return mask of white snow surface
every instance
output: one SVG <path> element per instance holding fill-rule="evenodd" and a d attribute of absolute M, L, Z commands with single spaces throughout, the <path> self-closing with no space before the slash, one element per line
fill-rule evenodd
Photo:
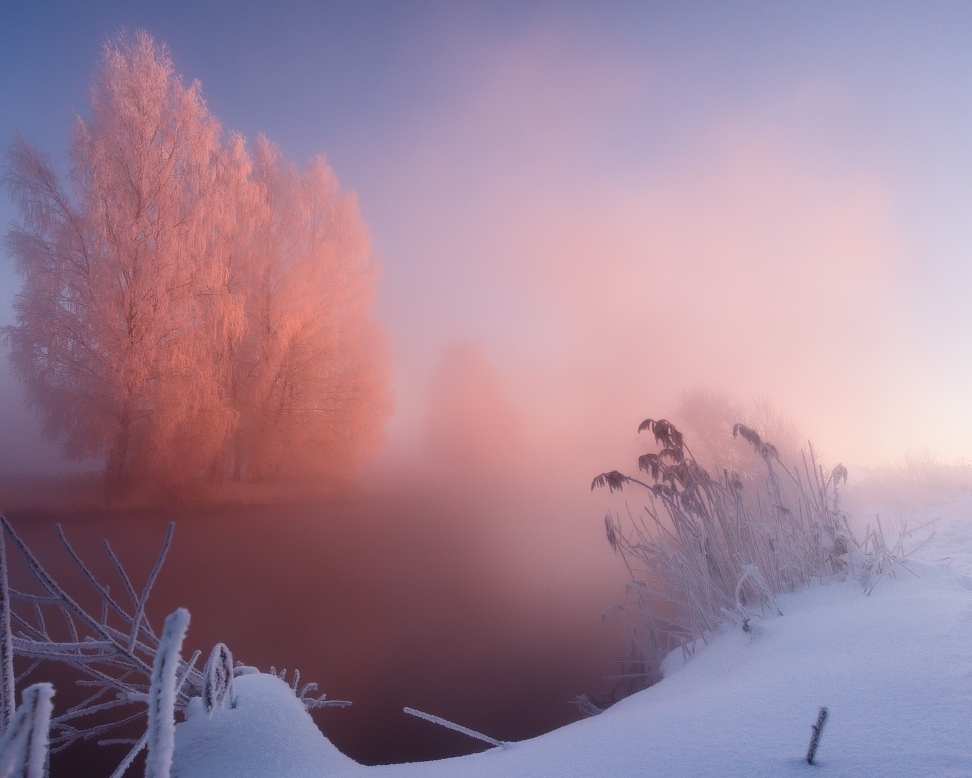
<path fill-rule="evenodd" d="M 175 734 L 176 743 L 171 778 L 316 778 L 332 775 L 357 765 L 325 738 L 288 683 L 272 675 L 257 673 L 235 678 L 237 707 L 205 713 L 201 697 L 190 700 L 186 721 L 177 724 Z"/>
<path fill-rule="evenodd" d="M 903 570 L 881 582 L 869 597 L 855 581 L 822 584 L 778 599 L 784 615 L 759 619 L 751 635 L 730 624 L 686 660 L 674 653 L 665 664 L 665 680 L 594 717 L 509 747 L 442 761 L 375 767 L 361 766 L 341 755 L 317 729 L 287 685 L 271 676 L 254 675 L 238 678 L 239 708 L 207 716 L 198 707 L 176 731 L 175 777 L 186 778 L 321 776 L 524 776 L 856 776 L 972 778 L 972 498 L 937 507 L 926 518 L 941 517 L 936 536 L 910 565 L 920 578 Z M 814 767 L 804 760 L 820 706 L 830 709 Z"/>

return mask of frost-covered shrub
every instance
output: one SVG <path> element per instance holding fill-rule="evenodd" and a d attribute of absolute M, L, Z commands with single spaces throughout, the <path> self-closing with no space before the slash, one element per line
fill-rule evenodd
<path fill-rule="evenodd" d="M 170 546 L 175 526 L 170 524 L 153 568 L 139 591 L 107 542 L 102 545 L 120 584 L 120 597 L 96 577 L 89 566 L 81 559 L 58 524 L 56 530 L 61 546 L 96 596 L 101 611 L 96 615 L 81 605 L 79 599 L 64 589 L 47 571 L 6 518 L 0 515 L 0 533 L 19 555 L 26 574 L 19 577 L 15 588 L 0 574 L 0 607 L 3 601 L 9 602 L 10 640 L 13 657 L 26 662 L 21 677 L 48 661 L 72 668 L 92 691 L 82 702 L 51 718 L 51 752 L 59 752 L 81 740 L 96 739 L 100 743 L 135 746 L 122 764 L 129 764 L 145 743 L 117 737 L 117 729 L 146 714 L 155 658 L 161 642 L 148 619 L 145 607 Z M 179 683 L 174 698 L 174 706 L 181 709 L 191 694 L 201 688 L 201 673 L 193 668 L 199 652 L 187 662 L 179 662 Z M 3 573 L 7 566 L 6 548 L 0 544 Z"/>
<path fill-rule="evenodd" d="M 647 419 L 638 430 L 651 432 L 659 450 L 641 455 L 638 468 L 646 474 L 640 479 L 614 471 L 599 475 L 591 485 L 615 492 L 634 486 L 645 498 L 640 512 L 623 521 L 618 512 L 605 515 L 606 539 L 628 567 L 632 602 L 623 607 L 631 634 L 628 672 L 623 675 L 630 691 L 656 681 L 661 660 L 671 649 L 681 646 L 688 650 L 728 618 L 738 622 L 748 631 L 753 617 L 767 610 L 779 612 L 773 596 L 802 587 L 824 576 L 855 574 L 869 579 L 873 558 L 855 539 L 839 506 L 839 487 L 848 474 L 841 464 L 829 472 L 817 463 L 812 447 L 804 456 L 802 471 L 784 465 L 775 447 L 745 425 L 735 424 L 733 435 L 749 444 L 764 464 L 765 478 L 755 494 L 744 494 L 743 480 L 726 468 L 718 478 L 697 462 L 678 429 L 668 421 Z"/>
<path fill-rule="evenodd" d="M 68 541 L 59 524 L 55 528 L 62 547 L 95 594 L 101 611 L 96 616 L 52 577 L 2 514 L 0 516 L 0 759 L 0 778 L 7 776 L 4 765 L 25 764 L 23 755 L 36 752 L 21 748 L 22 735 L 27 709 L 34 726 L 28 742 L 43 745 L 43 754 L 59 752 L 80 741 L 93 740 L 105 746 L 124 745 L 129 749 L 111 776 L 115 778 L 125 775 L 141 751 L 148 747 L 147 773 L 151 778 L 169 778 L 175 720 L 193 700 L 202 708 L 204 694 L 211 714 L 224 714 L 235 705 L 233 678 L 253 668 L 234 667 L 228 647 L 217 644 L 203 673 L 194 668 L 200 651 L 183 661 L 179 654 L 190 614 L 182 608 L 167 617 L 162 634 L 157 634 L 149 622 L 145 607 L 173 539 L 174 524 L 170 524 L 154 566 L 139 591 L 106 540 L 102 546 L 120 584 L 121 596 L 97 578 Z M 24 703 L 13 713 L 14 685 L 48 661 L 72 668 L 90 692 L 83 701 L 51 717 L 51 685 L 39 684 L 24 691 Z M 314 695 L 316 684 L 310 683 L 298 688 L 300 674 L 295 670 L 291 690 L 304 709 L 351 704 Z M 5 538 L 22 558 L 14 586 L 9 582 Z M 140 738 L 130 738 L 118 729 L 147 718 L 146 733 Z M 35 776 L 20 769 L 11 774 Z M 20 762 L 7 760 L 12 753 Z M 15 677 L 15 658 L 20 666 Z"/>

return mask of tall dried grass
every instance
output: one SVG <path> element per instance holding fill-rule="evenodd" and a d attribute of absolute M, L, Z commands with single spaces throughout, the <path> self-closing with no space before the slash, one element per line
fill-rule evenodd
<path fill-rule="evenodd" d="M 625 669 L 618 677 L 628 693 L 656 682 L 663 657 L 679 646 L 687 653 L 709 638 L 721 623 L 731 620 L 750 632 L 755 618 L 767 612 L 780 613 L 774 596 L 804 587 L 825 578 L 855 576 L 867 590 L 902 561 L 899 546 L 888 546 L 879 525 L 860 543 L 855 537 L 840 506 L 840 487 L 847 481 L 847 471 L 841 464 L 827 471 L 808 444 L 800 468 L 784 465 L 776 448 L 744 424 L 735 424 L 732 435 L 752 447 L 766 467 L 762 484 L 725 469 L 716 477 L 698 463 L 681 434 L 667 419 L 646 419 L 638 430 L 651 432 L 659 450 L 642 455 L 637 462 L 644 476 L 637 478 L 614 471 L 596 476 L 591 487 L 606 487 L 612 492 L 636 488 L 645 499 L 638 512 L 609 512 L 605 517 L 606 538 L 628 569 L 630 602 L 621 607 L 631 636 Z"/>

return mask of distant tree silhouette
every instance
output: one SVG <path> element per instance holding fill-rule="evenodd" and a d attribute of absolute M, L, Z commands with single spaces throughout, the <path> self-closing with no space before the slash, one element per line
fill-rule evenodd
<path fill-rule="evenodd" d="M 168 51 L 144 32 L 120 35 L 108 44 L 91 95 L 91 119 L 77 121 L 71 140 L 68 186 L 61 184 L 51 160 L 20 139 L 9 151 L 5 183 L 20 207 L 21 221 L 7 235 L 7 247 L 24 282 L 15 302 L 16 323 L 5 330 L 14 367 L 26 383 L 29 403 L 39 412 L 48 435 L 62 440 L 69 457 L 104 456 L 107 483 L 116 490 L 142 480 L 169 485 L 227 476 L 262 480 L 284 475 L 321 475 L 349 465 L 378 434 L 390 404 L 383 338 L 369 312 L 377 268 L 353 196 L 341 194 L 331 169 L 319 158 L 301 175 L 266 139 L 259 138 L 252 158 L 242 138 L 234 134 L 223 144 L 219 125 L 206 108 L 198 81 L 186 87 L 175 73 Z"/>
<path fill-rule="evenodd" d="M 522 453 L 523 439 L 523 420 L 503 384 L 501 376 L 481 344 L 468 341 L 451 343 L 444 351 L 440 362 L 431 376 L 424 434 L 425 448 L 437 465 L 448 473 L 459 471 L 495 474 L 516 465 Z"/>
<path fill-rule="evenodd" d="M 750 403 L 741 403 L 727 394 L 712 389 L 694 389 L 683 392 L 671 415 L 681 429 L 691 436 L 693 454 L 702 465 L 716 473 L 726 468 L 744 477 L 751 476 L 762 478 L 763 462 L 750 447 L 733 438 L 732 431 L 736 423 L 743 423 L 757 430 L 763 439 L 770 442 L 776 447 L 783 462 L 789 467 L 799 466 L 802 461 L 801 449 L 803 441 L 796 423 L 765 397 L 758 397 Z"/>

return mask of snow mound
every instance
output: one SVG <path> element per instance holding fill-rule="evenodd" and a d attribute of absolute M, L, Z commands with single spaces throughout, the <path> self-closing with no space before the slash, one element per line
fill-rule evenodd
<path fill-rule="evenodd" d="M 937 536 L 908 562 L 913 574 L 901 568 L 867 596 L 856 582 L 822 584 L 777 599 L 785 615 L 757 619 L 750 634 L 730 624 L 689 657 L 669 656 L 663 681 L 596 716 L 509 747 L 442 761 L 369 767 L 345 758 L 320 732 L 286 683 L 266 674 L 238 677 L 239 707 L 206 716 L 198 699 L 177 729 L 173 778 L 319 778 L 340 773 L 345 778 L 477 778 L 522 778 L 619 776 L 784 778 L 791 776 L 913 778 L 972 778 L 972 565 L 972 499 L 921 513 L 922 520 L 936 519 Z M 820 707 L 830 710 L 813 767 L 804 760 Z"/>
<path fill-rule="evenodd" d="M 688 776 L 745 776 L 749 778 L 799 776 L 913 778 L 928 776 L 972 778 L 972 740 L 968 737 L 972 711 L 972 595 L 966 579 L 944 566 L 915 563 L 920 579 L 902 571 L 866 596 L 855 582 L 824 584 L 778 599 L 785 616 L 760 619 L 752 635 L 730 625 L 687 660 L 667 662 L 665 678 L 658 684 L 619 703 L 598 716 L 505 749 L 431 763 L 353 769 L 351 776 L 366 772 L 391 777 L 560 776 L 650 776 L 657 778 Z M 822 705 L 830 709 L 813 768 L 804 761 L 814 723 Z"/>
<path fill-rule="evenodd" d="M 186 710 L 186 720 L 176 726 L 172 778 L 322 778 L 357 765 L 344 755 L 323 735 L 289 685 L 273 675 L 254 673 L 236 678 L 234 684 L 237 697 L 237 707 L 206 714 L 200 697 L 191 700 Z"/>

